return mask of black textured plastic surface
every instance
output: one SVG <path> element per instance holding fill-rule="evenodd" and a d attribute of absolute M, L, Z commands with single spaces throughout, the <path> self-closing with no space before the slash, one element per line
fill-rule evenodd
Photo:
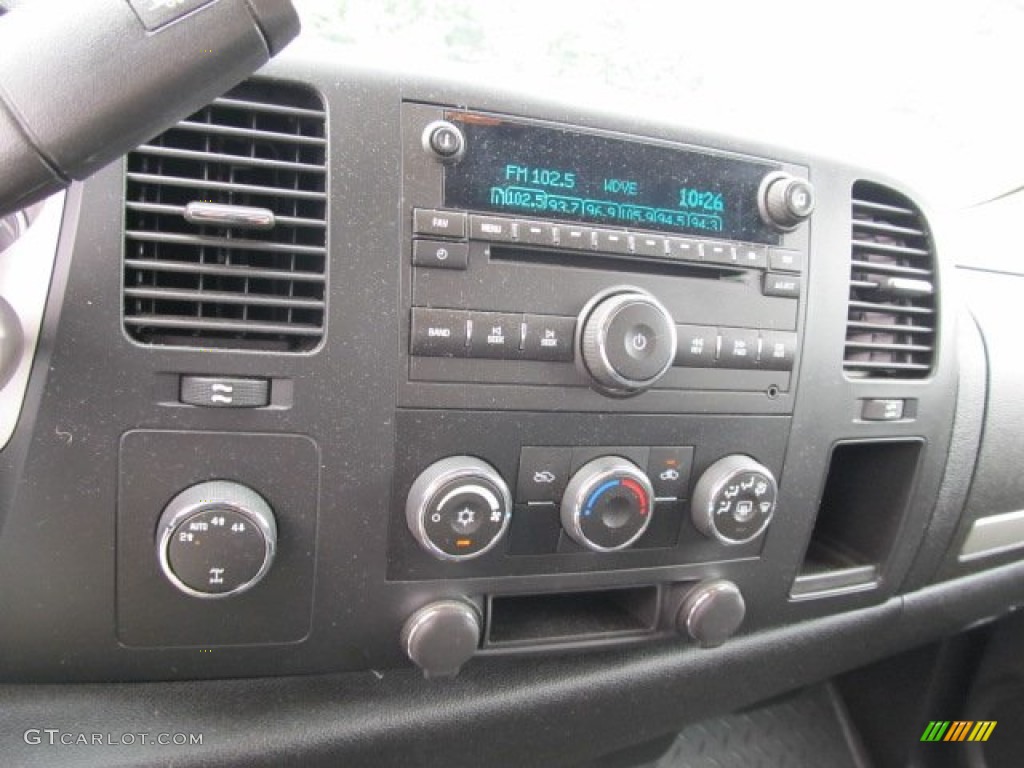
<path fill-rule="evenodd" d="M 26 768 L 55 765 L 199 768 L 281 766 L 285 761 L 311 768 L 345 766 L 544 768 L 573 765 L 678 730 L 686 724 L 747 707 L 783 691 L 796 689 L 952 632 L 1024 598 L 1024 563 L 918 591 L 912 598 L 894 598 L 885 604 L 734 640 L 717 649 L 704 652 L 677 642 L 628 652 L 562 655 L 531 659 L 472 660 L 456 680 L 428 683 L 414 670 L 252 680 L 94 685 L 0 685 L 0 764 Z M 206 740 L 196 747 L 50 747 L 27 745 L 21 735 L 34 726 L 93 732 L 202 732 Z"/>
<path fill-rule="evenodd" d="M 696 723 L 683 729 L 667 753 L 661 759 L 643 768 L 823 768 L 857 768 L 829 691 L 825 686 L 816 686 L 757 708 Z"/>

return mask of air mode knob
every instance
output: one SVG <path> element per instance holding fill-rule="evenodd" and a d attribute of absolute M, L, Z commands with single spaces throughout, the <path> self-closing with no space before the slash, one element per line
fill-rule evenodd
<path fill-rule="evenodd" d="M 501 475 L 486 462 L 471 456 L 453 456 L 434 463 L 421 473 L 410 489 L 406 504 L 406 519 L 410 532 L 424 550 L 440 560 L 461 561 L 477 557 L 492 549 L 504 535 L 509 525 L 511 512 L 511 494 Z"/>
<path fill-rule="evenodd" d="M 598 294 L 584 308 L 577 323 L 583 369 L 593 378 L 598 389 L 607 394 L 629 395 L 638 393 L 652 386 L 669 370 L 675 357 L 677 336 L 674 320 L 666 308 L 650 294 L 638 288 L 618 287 Z"/>
<path fill-rule="evenodd" d="M 570 480 L 564 493 L 560 510 L 563 527 L 569 536 L 582 546 L 594 551 L 605 552 L 620 550 L 629 546 L 643 535 L 650 523 L 653 507 L 654 492 L 647 475 L 631 462 L 616 456 L 607 456 L 590 461 L 578 470 Z"/>
<path fill-rule="evenodd" d="M 230 481 L 209 481 L 190 487 L 173 498 L 163 511 L 157 530 L 157 556 L 165 576 L 180 591 L 193 597 L 208 599 L 232 597 L 252 588 L 265 576 L 274 560 L 277 541 L 277 527 L 272 509 L 260 495 L 246 486 Z"/>
<path fill-rule="evenodd" d="M 793 231 L 812 214 L 815 204 L 814 188 L 808 180 L 782 172 L 772 172 L 763 179 L 759 189 L 758 203 L 761 216 L 765 223 L 779 231 L 786 232 Z"/>
<path fill-rule="evenodd" d="M 691 508 L 693 524 L 704 534 L 728 545 L 745 543 L 754 539 L 766 529 L 774 513 L 777 499 L 777 483 L 771 471 L 750 457 L 742 455 L 731 455 L 718 460 L 705 471 L 695 487 Z"/>

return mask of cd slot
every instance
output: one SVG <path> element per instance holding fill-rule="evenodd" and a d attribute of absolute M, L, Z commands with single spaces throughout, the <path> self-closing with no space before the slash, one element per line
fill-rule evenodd
<path fill-rule="evenodd" d="M 746 275 L 751 270 L 718 264 L 694 264 L 637 255 L 619 256 L 589 252 L 534 248 L 517 245 L 489 245 L 491 261 L 522 263 L 589 269 L 606 272 L 622 272 L 718 279 Z"/>

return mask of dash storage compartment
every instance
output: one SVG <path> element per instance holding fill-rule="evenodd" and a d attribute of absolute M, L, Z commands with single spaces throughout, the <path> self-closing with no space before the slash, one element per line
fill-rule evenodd
<path fill-rule="evenodd" d="M 574 644 L 600 644 L 605 642 L 649 637 L 657 631 L 660 599 L 660 589 L 656 586 L 564 593 L 491 596 L 488 600 L 488 630 L 484 648 L 497 649 Z"/>

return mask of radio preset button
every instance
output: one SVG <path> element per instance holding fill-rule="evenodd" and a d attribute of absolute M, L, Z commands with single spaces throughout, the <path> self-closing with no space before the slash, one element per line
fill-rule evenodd
<path fill-rule="evenodd" d="M 677 348 L 674 362 L 674 366 L 701 368 L 709 368 L 713 366 L 716 359 L 718 343 L 718 329 L 713 327 L 690 325 L 677 326 Z"/>
<path fill-rule="evenodd" d="M 575 330 L 576 318 L 535 315 L 526 314 L 523 321 L 525 326 L 522 348 L 522 358 L 529 360 L 563 362 L 571 362 L 573 358 L 573 342 Z"/>
<path fill-rule="evenodd" d="M 436 309 L 413 307 L 412 314 L 410 350 L 412 355 L 442 357 L 466 357 L 468 353 L 467 340 L 467 331 L 468 313 L 460 310 Z"/>
<path fill-rule="evenodd" d="M 761 351 L 759 366 L 763 369 L 771 370 L 788 371 L 792 370 L 793 366 L 797 342 L 797 336 L 795 332 L 770 331 L 761 331 Z"/>
<path fill-rule="evenodd" d="M 493 242 L 513 242 L 515 238 L 515 224 L 512 220 L 495 217 L 472 215 L 470 219 L 470 239 Z"/>
<path fill-rule="evenodd" d="M 764 278 L 763 291 L 764 295 L 791 298 L 798 298 L 801 293 L 801 277 L 787 274 L 766 273 Z"/>
<path fill-rule="evenodd" d="M 627 254 L 631 253 L 629 240 L 629 236 L 624 232 L 620 231 L 602 230 L 596 230 L 596 247 L 598 251 L 619 254 Z"/>
<path fill-rule="evenodd" d="M 466 237 L 467 219 L 467 214 L 463 212 L 448 211 L 425 209 L 414 209 L 414 215 L 413 226 L 414 234 L 447 237 L 460 239 Z"/>
<path fill-rule="evenodd" d="M 666 249 L 665 238 L 659 236 L 638 234 L 633 236 L 634 252 L 638 255 L 664 258 Z"/>
<path fill-rule="evenodd" d="M 759 336 L 758 331 L 754 330 L 723 328 L 721 332 L 721 344 L 718 362 L 719 367 L 734 369 L 753 369 L 757 367 Z"/>
<path fill-rule="evenodd" d="M 767 250 L 764 246 L 750 245 L 742 245 L 736 247 L 737 264 L 748 268 L 765 269 L 768 265 L 768 259 Z"/>
<path fill-rule="evenodd" d="M 468 245 L 464 243 L 455 243 L 446 241 L 414 240 L 413 245 L 413 265 L 421 267 L 460 270 L 465 270 L 468 266 Z"/>
<path fill-rule="evenodd" d="M 523 316 L 519 314 L 478 312 L 469 312 L 469 319 L 471 323 L 469 354 L 471 358 L 515 359 L 520 357 L 521 337 Z"/>
<path fill-rule="evenodd" d="M 736 253 L 733 246 L 725 243 L 711 242 L 705 242 L 701 244 L 703 261 L 708 263 L 730 265 L 737 265 Z"/>
<path fill-rule="evenodd" d="M 698 262 L 702 260 L 700 246 L 698 242 L 693 240 L 678 238 L 667 238 L 667 255 L 671 258 Z"/>
<path fill-rule="evenodd" d="M 538 245 L 552 247 L 558 245 L 559 228 L 555 225 L 545 223 L 529 221 L 518 221 L 518 242 L 525 244 Z"/>
<path fill-rule="evenodd" d="M 802 252 L 798 251 L 782 250 L 772 249 L 769 253 L 769 268 L 774 271 L 791 272 L 799 273 L 803 271 L 804 258 Z"/>
<path fill-rule="evenodd" d="M 561 231 L 560 246 L 577 250 L 593 250 L 594 246 L 594 229 L 587 227 L 572 225 L 563 225 Z"/>

